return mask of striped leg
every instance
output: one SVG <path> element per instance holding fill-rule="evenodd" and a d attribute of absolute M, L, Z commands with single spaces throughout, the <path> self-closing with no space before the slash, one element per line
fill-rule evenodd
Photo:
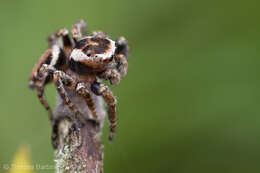
<path fill-rule="evenodd" d="M 42 82 L 41 81 L 40 85 L 37 86 L 37 95 L 40 102 L 43 106 L 48 112 L 49 121 L 50 119 L 52 122 L 53 117 L 53 114 L 51 109 L 49 105 L 46 100 L 45 100 L 43 96 L 44 92 L 44 88 L 42 87 L 44 87 L 44 83 Z"/>
<path fill-rule="evenodd" d="M 91 97 L 91 96 L 89 92 L 83 83 L 78 83 L 76 88 L 76 92 L 83 97 L 83 98 L 87 104 L 89 109 L 92 113 L 93 117 L 96 121 L 97 123 L 98 121 L 98 116 L 96 110 L 95 105 L 92 98 Z"/>
<path fill-rule="evenodd" d="M 99 77 L 106 80 L 109 80 L 111 85 L 115 86 L 115 85 L 119 84 L 121 77 L 120 72 L 119 74 L 118 70 L 114 69 L 107 69 L 107 70 L 100 74 Z"/>
<path fill-rule="evenodd" d="M 77 23 L 75 23 L 72 27 L 72 36 L 75 41 L 76 41 L 83 37 L 84 36 L 88 35 L 87 34 L 86 24 L 84 20 L 80 19 L 82 20 L 77 21 Z"/>
<path fill-rule="evenodd" d="M 85 126 L 84 125 L 84 121 L 80 115 L 82 115 L 81 114 L 75 106 L 71 101 L 68 96 L 65 90 L 64 85 L 64 84 L 69 87 L 75 86 L 75 84 L 72 78 L 71 78 L 64 73 L 60 71 L 55 71 L 53 75 L 54 84 L 60 96 L 63 100 L 64 102 L 73 113 L 74 113 L 75 117 L 73 117 L 76 123 L 77 127 Z"/>
<path fill-rule="evenodd" d="M 115 60 L 117 63 L 117 68 L 121 75 L 121 77 L 124 77 L 126 75 L 128 67 L 128 63 L 127 58 L 129 53 L 129 49 L 130 49 L 127 41 L 124 37 L 120 37 L 120 38 L 116 40 L 117 49 L 116 50 Z"/>
<path fill-rule="evenodd" d="M 50 75 L 47 74 L 49 73 L 41 73 L 40 70 L 41 65 L 46 63 L 50 63 L 51 56 L 53 51 L 52 48 L 46 50 L 35 65 L 31 73 L 29 80 L 29 87 L 37 90 L 37 95 L 40 102 L 43 106 L 48 112 L 49 119 L 51 120 L 53 115 L 51 110 L 50 107 L 44 97 L 43 98 L 44 90 L 45 85 L 46 85 L 52 81 L 52 79 Z"/>
<path fill-rule="evenodd" d="M 117 63 L 117 70 L 119 71 L 121 78 L 125 76 L 127 74 L 128 66 L 128 62 L 126 58 L 123 54 L 118 54 L 120 55 L 116 55 L 115 58 L 115 59 Z"/>
<path fill-rule="evenodd" d="M 65 65 L 66 57 L 64 54 L 63 50 L 58 47 L 57 45 L 53 45 L 50 49 L 46 50 L 37 63 L 34 67 L 29 79 L 29 86 L 32 88 L 36 88 L 37 91 L 37 95 L 40 101 L 44 108 L 48 111 L 50 121 L 51 119 L 52 121 L 52 112 L 47 102 L 43 97 L 44 89 L 47 84 L 51 82 L 52 82 L 52 74 L 51 74 L 47 71 L 41 71 L 41 68 L 43 64 L 52 66 L 58 69 L 61 69 Z"/>
<path fill-rule="evenodd" d="M 77 109 L 73 104 L 69 98 L 65 90 L 64 86 L 68 87 L 69 88 L 74 89 L 76 85 L 76 82 L 69 76 L 64 73 L 64 72 L 56 70 L 55 68 L 44 63 L 40 69 L 41 74 L 42 73 L 47 73 L 52 74 L 54 84 L 57 90 L 57 91 L 64 102 L 68 107 L 74 114 L 76 116 L 68 117 L 67 117 L 69 121 L 71 120 L 75 122 L 71 125 L 70 131 L 75 132 L 78 137 L 80 138 L 79 132 L 79 128 L 85 125 L 85 123 L 83 119 L 81 118 L 80 113 Z M 56 148 L 58 143 L 58 135 L 57 131 L 58 125 L 57 119 L 53 119 L 52 122 L 53 126 L 52 133 L 52 137 L 51 135 L 53 147 Z"/>
<path fill-rule="evenodd" d="M 98 95 L 102 95 L 104 99 L 107 104 L 108 108 L 108 118 L 110 122 L 110 127 L 109 140 L 112 140 L 115 132 L 116 126 L 116 100 L 112 93 L 107 86 L 104 85 L 97 82 L 96 82 L 92 84 L 91 88 L 94 93 Z"/>
<path fill-rule="evenodd" d="M 66 55 L 67 56 L 69 56 L 72 50 L 74 44 L 72 40 L 70 38 L 69 33 L 67 29 L 61 29 L 59 30 L 53 34 L 47 37 L 47 40 L 50 48 L 51 47 L 54 45 L 58 45 L 61 48 L 63 48 Z"/>
<path fill-rule="evenodd" d="M 106 39 L 108 38 L 107 34 L 103 31 L 94 31 L 93 34 L 93 36 Z"/>
<path fill-rule="evenodd" d="M 117 54 L 122 54 L 126 57 L 128 57 L 130 48 L 129 47 L 128 42 L 125 38 L 121 36 L 122 37 L 119 37 L 116 41 L 117 48 L 116 53 Z"/>
<path fill-rule="evenodd" d="M 48 64 L 50 63 L 53 50 L 54 49 L 50 48 L 46 50 L 39 59 L 37 63 L 34 66 L 29 78 L 29 87 L 32 89 L 36 88 L 37 86 L 36 87 L 37 84 L 40 80 L 41 76 L 39 74 L 39 69 L 41 68 L 42 64 Z"/>

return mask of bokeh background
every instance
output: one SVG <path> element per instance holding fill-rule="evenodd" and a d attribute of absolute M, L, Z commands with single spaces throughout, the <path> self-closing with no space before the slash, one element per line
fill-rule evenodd
<path fill-rule="evenodd" d="M 254 0 L 241 1 L 229 0 L 214 0 L 210 1 L 196 0 L 125 0 L 93 1 L 39 0 L 29 1 L 21 0 L 7 1 L 1 0 L 0 9 L 0 77 L 0 166 L 11 162 L 18 147 L 22 144 L 30 145 L 32 164 L 53 165 L 53 152 L 50 141 L 50 128 L 46 112 L 37 99 L 35 91 L 28 90 L 28 77 L 34 64 L 42 53 L 47 47 L 46 36 L 63 27 L 71 28 L 72 24 L 78 19 L 82 18 L 87 21 L 89 30 L 105 30 L 113 39 L 122 35 L 128 39 L 131 46 L 131 55 L 129 59 L 129 70 L 128 74 L 117 87 L 112 89 L 119 101 L 119 125 L 115 140 L 111 143 L 107 141 L 108 125 L 104 129 L 105 163 L 104 168 L 105 172 L 143 173 L 174 172 L 174 173 L 207 172 L 229 173 L 234 172 L 260 172 L 260 89 L 259 70 L 260 61 L 259 56 L 260 36 L 259 9 L 260 1 Z M 54 87 L 49 85 L 46 94 L 49 102 L 54 106 L 56 94 Z M 55 172 L 52 170 L 39 170 L 36 172 Z M 0 172 L 5 172 L 1 167 Z"/>

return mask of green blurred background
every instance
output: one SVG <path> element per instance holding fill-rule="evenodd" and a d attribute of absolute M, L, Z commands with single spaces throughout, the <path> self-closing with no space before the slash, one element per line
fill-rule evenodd
<path fill-rule="evenodd" d="M 129 73 L 116 88 L 111 89 L 118 98 L 119 124 L 115 140 L 110 144 L 107 140 L 108 125 L 104 129 L 105 161 L 104 172 L 144 173 L 172 172 L 176 173 L 205 172 L 220 172 L 225 173 L 236 172 L 260 172 L 260 166 L 260 106 L 259 54 L 260 36 L 259 9 L 260 1 L 218 0 L 207 1 L 199 0 L 145 0 L 73 1 L 64 1 L 41 0 L 27 1 L 23 0 L 9 1 L 1 0 L 0 9 L 0 78 L 0 165 L 11 162 L 15 152 L 21 144 L 30 144 L 33 164 L 53 165 L 53 152 L 50 141 L 50 128 L 46 112 L 37 100 L 36 93 L 27 88 L 29 74 L 34 64 L 47 46 L 46 36 L 63 27 L 69 28 L 78 19 L 82 18 L 87 21 L 89 30 L 104 30 L 113 38 L 123 35 L 128 39 L 131 46 L 131 55 L 129 59 Z M 46 94 L 51 105 L 55 105 L 55 90 L 53 86 L 48 86 Z M 44 170 L 39 172 L 53 172 L 53 170 Z"/>

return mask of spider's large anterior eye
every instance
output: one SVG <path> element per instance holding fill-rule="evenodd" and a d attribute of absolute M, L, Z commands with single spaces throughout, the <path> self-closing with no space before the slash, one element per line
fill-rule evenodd
<path fill-rule="evenodd" d="M 89 57 L 91 57 L 92 53 L 90 52 L 88 52 L 87 55 Z"/>

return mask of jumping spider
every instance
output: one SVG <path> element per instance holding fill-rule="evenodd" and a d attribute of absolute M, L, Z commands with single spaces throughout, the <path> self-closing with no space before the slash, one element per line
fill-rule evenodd
<path fill-rule="evenodd" d="M 98 118 L 94 103 L 91 97 L 91 92 L 97 95 L 101 95 L 104 99 L 108 107 L 108 116 L 110 123 L 110 128 L 109 139 L 112 140 L 116 125 L 116 100 L 109 88 L 100 82 L 100 79 L 109 80 L 111 85 L 116 85 L 120 82 L 121 78 L 125 76 L 127 72 L 128 64 L 127 60 L 129 49 L 127 40 L 123 37 L 121 37 L 114 41 L 110 39 L 105 33 L 101 31 L 93 32 L 93 36 L 87 35 L 86 24 L 83 20 L 80 20 L 72 26 L 72 38 L 71 38 L 67 29 L 62 29 L 53 34 L 48 37 L 49 48 L 42 55 L 32 70 L 29 80 L 29 86 L 36 89 L 38 97 L 41 103 L 48 112 L 51 121 L 53 118 L 52 111 L 43 96 L 45 84 L 46 85 L 53 82 L 58 93 L 64 102 L 75 115 L 73 118 L 78 128 L 82 125 L 83 121 L 77 108 L 71 101 L 66 92 L 65 88 L 73 89 L 84 99 L 95 120 L 98 122 Z"/>

